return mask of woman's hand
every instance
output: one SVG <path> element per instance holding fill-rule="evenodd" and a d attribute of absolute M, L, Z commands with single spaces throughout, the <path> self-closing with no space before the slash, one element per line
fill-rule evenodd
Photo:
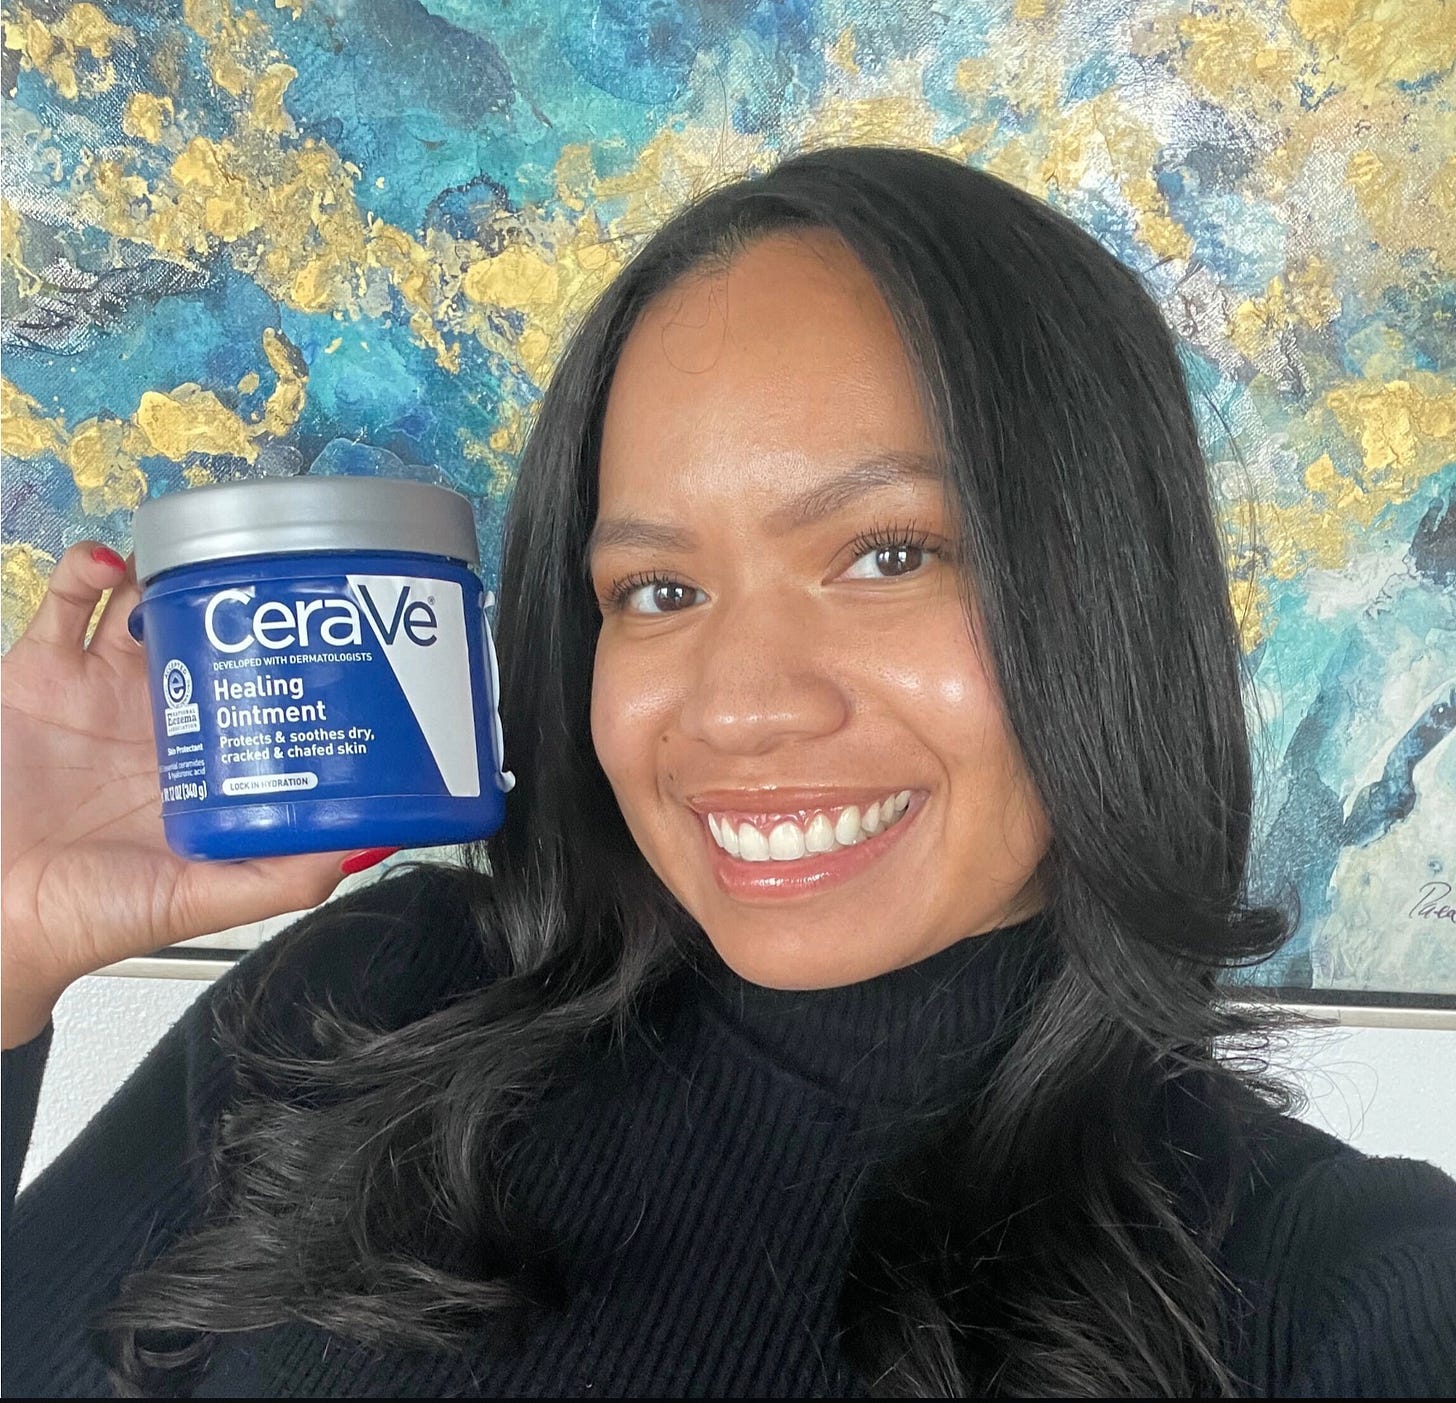
<path fill-rule="evenodd" d="M 0 894 L 3 898 L 3 1045 L 9 1049 L 41 1032 L 58 997 L 74 979 L 126 957 L 148 953 L 175 942 L 320 903 L 341 879 L 340 853 L 238 862 L 191 862 L 172 855 L 164 840 L 156 753 L 143 650 L 127 631 L 127 617 L 140 595 L 125 561 L 105 547 L 88 541 L 68 549 L 56 565 L 38 613 L 0 666 L 0 740 L 3 746 L 3 852 L 0 856 Z M 98 601 L 108 587 L 113 591 L 88 646 L 85 633 Z"/>

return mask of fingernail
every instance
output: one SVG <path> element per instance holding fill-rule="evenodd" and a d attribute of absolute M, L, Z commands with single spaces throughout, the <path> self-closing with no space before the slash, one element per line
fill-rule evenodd
<path fill-rule="evenodd" d="M 115 551 L 105 546 L 97 546 L 91 553 L 92 559 L 98 563 L 105 565 L 114 570 L 125 571 L 126 567 L 125 560 Z"/>
<path fill-rule="evenodd" d="M 381 862 L 390 856 L 402 850 L 398 847 L 377 847 L 363 850 L 350 855 L 341 862 L 340 869 L 344 875 L 352 875 L 365 870 Z"/>

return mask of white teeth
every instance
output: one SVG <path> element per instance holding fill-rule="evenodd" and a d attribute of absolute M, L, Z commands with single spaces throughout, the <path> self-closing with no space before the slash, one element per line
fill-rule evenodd
<path fill-rule="evenodd" d="M 767 835 L 749 821 L 739 823 L 726 816 L 708 815 L 708 826 L 714 841 L 733 857 L 749 862 L 792 861 L 808 855 L 824 854 L 860 843 L 893 825 L 908 809 L 913 791 L 904 790 L 864 807 L 850 805 L 839 812 L 838 818 L 832 821 L 826 812 L 816 812 L 805 826 L 791 819 L 780 820 Z"/>
<path fill-rule="evenodd" d="M 769 843 L 760 832 L 750 824 L 744 823 L 738 827 L 739 854 L 744 861 L 760 862 L 770 860 Z"/>
<path fill-rule="evenodd" d="M 796 824 L 790 821 L 785 821 L 776 825 L 771 832 L 768 841 L 768 854 L 774 860 L 793 860 L 804 856 L 806 849 L 806 839 L 804 831 Z"/>
<path fill-rule="evenodd" d="M 825 814 L 817 813 L 805 830 L 805 844 L 807 852 L 813 854 L 831 851 L 836 845 L 835 829 Z"/>

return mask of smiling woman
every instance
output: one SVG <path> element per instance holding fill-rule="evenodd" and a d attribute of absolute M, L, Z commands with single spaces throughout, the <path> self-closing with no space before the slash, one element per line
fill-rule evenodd
<path fill-rule="evenodd" d="M 989 662 L 967 622 L 956 493 L 893 316 L 870 275 L 839 236 L 815 229 L 774 233 L 684 279 L 646 308 L 623 345 L 606 403 L 599 464 L 599 506 L 587 557 L 603 621 L 596 648 L 591 715 L 593 745 L 637 846 L 733 970 L 757 984 L 806 989 L 866 979 L 1032 913 L 1042 905 L 1035 876 L 1048 842 L 1046 818 L 1017 752 Z M 858 920 L 867 903 L 895 905 L 892 926 Z"/>
<path fill-rule="evenodd" d="M 321 910 L 239 965 L 177 1028 L 80 1140 L 18 1203 L 6 1242 L 6 1388 L 15 1394 L 150 1390 L 211 1396 L 1108 1396 L 1441 1394 L 1456 1384 L 1456 1186 L 1427 1165 L 1370 1159 L 1284 1116 L 1286 1099 L 1247 1056 L 1260 1016 L 1217 999 L 1215 975 L 1276 948 L 1291 917 L 1247 899 L 1252 794 L 1238 641 L 1198 437 L 1172 338 L 1136 277 L 1069 222 L 1004 182 L 925 153 L 862 147 L 818 152 L 703 196 L 655 235 L 601 298 L 568 347 L 528 444 L 507 527 L 499 621 L 500 711 L 517 781 L 502 828 L 462 870 L 424 864 Z M 135 664 L 114 621 L 130 600 L 119 564 L 79 552 L 62 559 L 36 629 L 7 660 L 6 744 L 21 747 L 25 794 L 6 794 L 6 1185 L 13 1185 L 45 1050 L 44 1017 L 66 979 L 156 934 L 276 889 L 280 909 L 323 870 L 251 864 L 245 872 L 166 867 L 125 722 Z M 84 621 L 106 585 L 113 601 L 84 653 Z M 94 794 L 76 787 L 88 764 L 116 777 Z"/>

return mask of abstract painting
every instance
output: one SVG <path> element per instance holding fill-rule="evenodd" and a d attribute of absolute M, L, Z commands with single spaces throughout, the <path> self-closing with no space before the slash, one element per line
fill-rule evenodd
<path fill-rule="evenodd" d="M 454 485 L 475 498 L 488 577 L 495 570 L 501 515 L 532 413 L 572 324 L 651 228 L 693 193 L 805 147 L 840 141 L 916 144 L 999 174 L 1054 204 L 1140 273 L 1180 336 L 1225 523 L 1230 577 L 1250 668 L 1260 790 L 1255 885 L 1295 881 L 1305 917 L 1288 946 L 1253 977 L 1278 988 L 1436 1000 L 1456 994 L 1456 127 L 1456 9 L 1446 0 L 521 0 L 5 0 L 3 60 L 3 576 L 6 643 L 27 622 L 58 552 L 87 534 L 125 547 L 130 513 L 148 494 L 306 467 L 335 438 L 365 445 L 349 470 L 378 466 Z"/>

